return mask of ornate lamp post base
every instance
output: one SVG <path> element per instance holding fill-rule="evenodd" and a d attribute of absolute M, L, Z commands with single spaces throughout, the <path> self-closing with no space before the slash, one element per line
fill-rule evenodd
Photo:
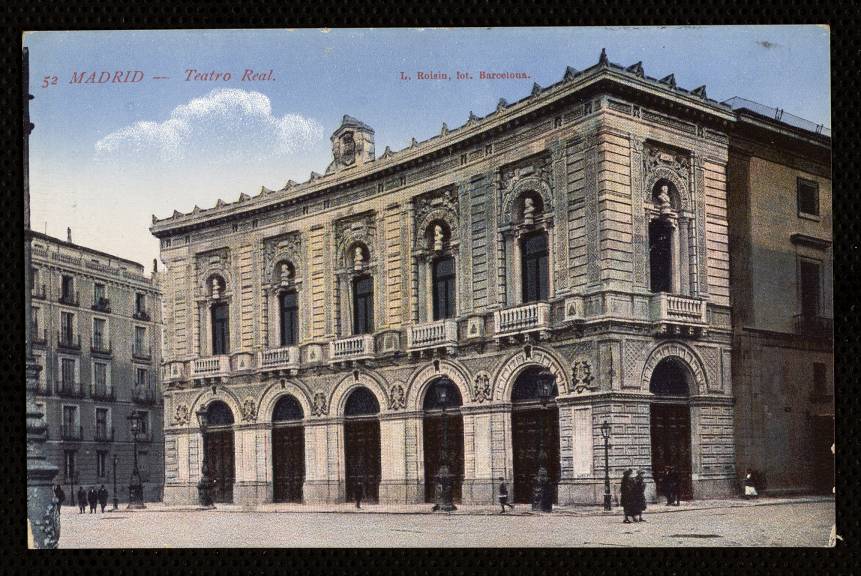
<path fill-rule="evenodd" d="M 450 473 L 447 465 L 442 465 L 439 470 L 435 478 L 436 484 L 436 502 L 432 510 L 443 512 L 450 512 L 457 509 L 453 502 L 452 493 L 453 476 Z"/>
<path fill-rule="evenodd" d="M 145 509 L 146 507 L 144 503 L 143 492 L 143 487 L 141 483 L 139 475 L 133 475 L 132 481 L 129 486 L 129 501 L 126 509 Z"/>

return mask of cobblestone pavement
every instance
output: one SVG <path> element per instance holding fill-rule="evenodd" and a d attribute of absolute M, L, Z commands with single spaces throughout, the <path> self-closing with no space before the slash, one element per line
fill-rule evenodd
<path fill-rule="evenodd" d="M 757 501 L 711 501 L 684 503 L 678 508 L 653 503 L 644 515 L 645 523 L 623 524 L 619 510 L 609 513 L 593 508 L 560 508 L 550 514 L 532 513 L 527 506 L 518 506 L 514 514 L 501 515 L 489 507 L 462 507 L 454 514 L 427 514 L 428 506 L 364 506 L 360 512 L 348 505 L 313 508 L 309 506 L 269 505 L 247 511 L 238 506 L 224 506 L 214 510 L 183 509 L 151 503 L 145 511 L 120 511 L 79 515 L 73 507 L 63 508 L 60 548 L 193 547 L 476 547 L 500 546 L 545 547 L 575 546 L 674 546 L 826 546 L 835 520 L 834 498 L 806 498 L 802 499 L 765 499 Z"/>

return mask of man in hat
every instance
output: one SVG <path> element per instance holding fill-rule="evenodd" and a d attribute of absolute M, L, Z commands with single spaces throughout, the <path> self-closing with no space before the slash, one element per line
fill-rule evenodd
<path fill-rule="evenodd" d="M 514 505 L 508 502 L 509 495 L 507 485 L 503 477 L 498 478 L 500 482 L 498 492 L 498 499 L 500 503 L 501 507 L 501 513 L 505 513 L 506 506 L 513 510 L 514 509 Z"/>

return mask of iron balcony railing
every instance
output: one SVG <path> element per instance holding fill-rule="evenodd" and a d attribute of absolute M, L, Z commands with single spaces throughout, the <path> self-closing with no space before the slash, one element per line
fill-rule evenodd
<path fill-rule="evenodd" d="M 826 127 L 822 124 L 818 124 L 795 115 L 785 112 L 785 110 L 764 105 L 760 103 L 739 97 L 733 97 L 722 103 L 729 106 L 734 110 L 747 110 L 754 113 L 779 122 L 817 134 L 831 138 L 831 129 Z"/>
<path fill-rule="evenodd" d="M 114 442 L 114 431 L 113 427 L 101 426 L 96 426 L 94 434 L 94 440 L 98 442 Z"/>
<path fill-rule="evenodd" d="M 93 385 L 91 392 L 91 397 L 96 400 L 115 400 L 115 391 L 113 387 L 110 387 L 105 384 L 99 385 Z"/>
<path fill-rule="evenodd" d="M 146 310 L 140 309 L 133 312 L 133 318 L 137 320 L 146 321 L 151 321 L 151 316 Z"/>
<path fill-rule="evenodd" d="M 61 294 L 58 300 L 60 304 L 72 306 L 79 306 L 79 295 L 78 291 L 73 291 L 75 292 L 70 292 Z"/>
<path fill-rule="evenodd" d="M 61 431 L 61 437 L 63 440 L 80 441 L 83 439 L 83 427 L 79 426 L 63 424 Z"/>
<path fill-rule="evenodd" d="M 85 397 L 84 396 L 83 388 L 79 382 L 67 381 L 61 380 L 56 383 L 55 389 L 57 394 L 62 397 L 79 398 Z"/>
<path fill-rule="evenodd" d="M 93 310 L 102 312 L 107 313 L 111 313 L 110 299 L 106 298 L 98 298 L 93 302 L 92 307 Z"/>
<path fill-rule="evenodd" d="M 93 337 L 91 344 L 91 352 L 104 355 L 109 355 L 112 353 L 111 344 L 107 338 L 100 334 L 96 333 Z"/>
<path fill-rule="evenodd" d="M 38 284 L 32 287 L 31 296 L 34 300 L 35 299 L 45 300 L 47 297 L 46 284 Z"/>
<path fill-rule="evenodd" d="M 135 360 L 148 361 L 152 359 L 151 351 L 151 347 L 145 347 L 144 345 L 136 343 L 132 345 L 132 355 Z"/>
<path fill-rule="evenodd" d="M 80 335 L 71 334 L 63 331 L 58 331 L 58 347 L 70 350 L 80 350 L 81 348 Z"/>
<path fill-rule="evenodd" d="M 137 384 L 132 387 L 132 398 L 134 402 L 141 404 L 145 404 L 149 405 L 157 403 L 158 398 L 152 386 L 144 384 Z"/>

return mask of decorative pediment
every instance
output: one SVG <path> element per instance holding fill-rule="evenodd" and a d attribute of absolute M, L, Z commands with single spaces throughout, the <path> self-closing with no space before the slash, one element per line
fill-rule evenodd
<path fill-rule="evenodd" d="M 264 262 L 264 277 L 273 283 L 277 283 L 280 279 L 275 277 L 281 272 L 274 269 L 278 264 L 284 261 L 288 261 L 294 267 L 295 277 L 301 277 L 301 273 L 304 268 L 304 261 L 302 250 L 301 234 L 298 231 L 274 237 L 265 239 L 263 248 Z"/>
<path fill-rule="evenodd" d="M 335 222 L 336 261 L 338 268 L 344 268 L 352 263 L 352 256 L 347 253 L 359 243 L 368 251 L 367 259 L 372 262 L 375 256 L 375 241 L 376 235 L 375 212 L 366 212 L 340 219 Z"/>
<path fill-rule="evenodd" d="M 447 188 L 421 195 L 414 199 L 415 215 L 415 240 L 417 249 L 424 249 L 423 241 L 428 228 L 433 221 L 443 221 L 448 226 L 450 235 L 449 242 L 457 242 L 460 227 L 458 223 L 459 207 L 457 194 L 454 187 Z"/>
<path fill-rule="evenodd" d="M 553 207 L 554 203 L 551 184 L 553 178 L 550 154 L 544 154 L 504 168 L 501 175 L 502 196 L 501 215 L 500 224 L 505 225 L 512 224 L 512 213 L 515 202 L 525 192 L 532 192 L 540 196 L 543 206 L 543 213 L 549 215 L 553 213 Z"/>

